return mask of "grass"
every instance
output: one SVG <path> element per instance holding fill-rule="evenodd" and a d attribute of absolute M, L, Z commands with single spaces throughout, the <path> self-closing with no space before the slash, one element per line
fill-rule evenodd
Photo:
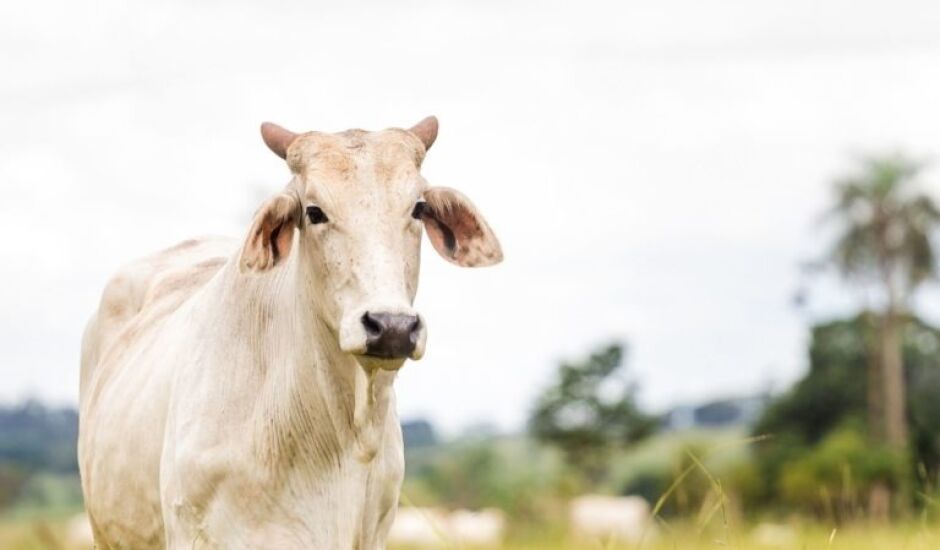
<path fill-rule="evenodd" d="M 661 528 L 655 537 L 648 537 L 641 545 L 605 540 L 573 541 L 558 533 L 530 533 L 511 539 L 500 548 L 504 550 L 647 550 L 733 550 L 931 550 L 940 548 L 940 525 L 927 525 L 912 523 L 897 525 L 879 525 L 857 524 L 834 529 L 830 526 L 814 523 L 777 524 L 771 529 L 751 525 L 727 527 L 733 531 L 729 537 L 725 526 L 717 525 L 711 529 L 701 530 L 694 521 Z M 0 520 L 0 550 L 88 550 L 65 544 L 66 524 L 62 521 L 47 522 L 40 520 Z"/>
<path fill-rule="evenodd" d="M 707 549 L 770 550 L 790 549 L 799 550 L 929 550 L 940 548 L 940 527 L 927 528 L 914 525 L 877 526 L 861 525 L 835 530 L 824 525 L 813 524 L 800 527 L 780 526 L 774 541 L 769 533 L 761 534 L 761 530 L 755 527 L 739 530 L 729 539 L 722 530 L 701 532 L 693 525 L 675 527 L 652 540 L 645 540 L 640 546 L 601 540 L 577 542 L 565 540 L 529 540 L 511 541 L 503 546 L 503 550 L 621 549 L 666 550 L 703 550 Z"/>
<path fill-rule="evenodd" d="M 54 520 L 50 521 L 34 519 L 30 520 L 22 519 L 5 519 L 0 521 L 0 550 L 90 550 L 86 548 L 67 544 L 67 522 L 63 520 Z"/>
<path fill-rule="evenodd" d="M 940 523 L 928 521 L 926 511 L 919 522 L 912 520 L 893 524 L 858 521 L 837 527 L 822 520 L 791 519 L 784 523 L 751 523 L 740 521 L 740 510 L 732 510 L 721 480 L 706 465 L 730 451 L 736 453 L 764 437 L 744 438 L 731 436 L 698 455 L 680 440 L 657 442 L 658 447 L 649 447 L 649 461 L 668 453 L 662 453 L 662 445 L 682 445 L 689 462 L 654 504 L 652 513 L 658 522 L 655 530 L 645 533 L 635 543 L 613 540 L 573 540 L 559 528 L 549 526 L 542 531 L 509 530 L 516 534 L 500 547 L 504 550 L 561 550 L 565 549 L 626 550 L 703 550 L 707 549 L 772 550 L 792 549 L 797 550 L 931 550 L 940 548 Z M 698 513 L 687 513 L 681 521 L 665 521 L 660 514 L 664 505 L 685 482 L 690 475 L 704 476 L 710 488 L 709 494 Z M 627 467 L 638 469 L 644 457 L 634 457 Z M 442 539 L 440 548 L 460 548 Z M 922 495 L 930 506 L 934 505 L 932 497 Z"/>
<path fill-rule="evenodd" d="M 700 550 L 931 550 L 940 548 L 940 522 L 929 520 L 926 511 L 919 521 L 912 519 L 893 524 L 858 521 L 837 527 L 822 520 L 812 520 L 795 517 L 776 523 L 742 522 L 740 510 L 732 510 L 720 478 L 707 465 L 728 452 L 737 452 L 762 438 L 744 438 L 731 436 L 697 454 L 680 439 L 666 440 L 648 448 L 646 454 L 624 463 L 624 467 L 638 468 L 664 454 L 663 445 L 681 448 L 688 458 L 687 464 L 653 506 L 652 514 L 659 523 L 634 542 L 605 539 L 573 540 L 561 525 L 513 525 L 509 530 L 510 536 L 500 548 L 504 550 Z M 68 521 L 74 510 L 47 505 L 40 510 L 21 509 L 16 515 L 0 516 L 0 550 L 91 550 L 68 543 Z M 711 491 L 696 514 L 692 509 L 679 520 L 664 520 L 660 513 L 664 505 L 685 482 L 690 475 L 705 476 Z M 432 548 L 463 549 L 440 532 L 440 543 Z M 936 506 L 930 494 L 921 494 L 929 509 Z M 412 507 L 412 503 L 403 493 L 401 504 Z M 44 499 L 54 504 L 63 499 Z M 412 550 L 394 546 L 391 550 Z"/>

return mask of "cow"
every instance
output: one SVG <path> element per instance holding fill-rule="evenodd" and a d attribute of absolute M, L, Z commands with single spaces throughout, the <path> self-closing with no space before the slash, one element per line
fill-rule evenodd
<path fill-rule="evenodd" d="M 452 535 L 450 531 L 449 513 L 445 509 L 426 507 L 400 507 L 396 514 L 388 535 L 388 542 L 394 547 L 435 547 L 439 548 L 452 546 Z"/>
<path fill-rule="evenodd" d="M 450 514 L 449 523 L 453 538 L 457 540 L 461 546 L 483 547 L 488 546 L 498 546 L 502 543 L 506 529 L 506 515 L 502 510 L 495 508 L 486 508 L 476 511 L 461 509 L 455 510 Z"/>
<path fill-rule="evenodd" d="M 502 260 L 501 246 L 485 219 L 465 196 L 450 188 L 429 186 L 419 169 L 438 132 L 438 120 L 430 116 L 409 129 L 294 133 L 270 122 L 261 126 L 262 141 L 290 168 L 291 180 L 259 207 L 244 239 L 204 238 L 190 240 L 126 266 L 107 283 L 97 311 L 87 326 L 82 341 L 79 458 L 84 499 L 98 549 L 277 548 L 383 549 L 397 507 L 404 466 L 402 439 L 392 383 L 404 361 L 423 357 L 428 327 L 413 305 L 418 282 L 421 233 L 426 233 L 435 250 L 448 262 L 467 267 L 494 265 Z"/>
<path fill-rule="evenodd" d="M 625 542 L 638 545 L 645 538 L 655 537 L 649 503 L 641 496 L 629 496 L 619 497 L 600 495 L 583 495 L 573 499 L 569 504 L 569 527 L 572 535 L 578 540 L 596 540 Z"/>
<path fill-rule="evenodd" d="M 506 516 L 502 510 L 495 508 L 487 508 L 476 511 L 465 509 L 457 509 L 449 512 L 439 508 L 405 507 L 399 509 L 396 515 L 388 537 L 388 542 L 394 546 L 415 547 L 491 547 L 501 545 L 506 529 Z"/>

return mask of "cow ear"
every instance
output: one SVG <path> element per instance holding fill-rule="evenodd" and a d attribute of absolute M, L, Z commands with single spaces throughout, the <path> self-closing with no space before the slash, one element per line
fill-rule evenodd
<path fill-rule="evenodd" d="M 295 196 L 284 193 L 280 193 L 263 204 L 256 214 L 243 246 L 239 264 L 242 271 L 250 271 L 263 272 L 277 265 L 290 254 L 295 229 L 301 217 L 301 204 Z"/>
<path fill-rule="evenodd" d="M 432 187 L 423 194 L 426 204 L 421 216 L 431 242 L 438 253 L 448 261 L 464 267 L 477 267 L 494 265 L 502 261 L 503 256 L 500 243 L 483 217 L 465 196 L 453 189 L 441 187 Z"/>

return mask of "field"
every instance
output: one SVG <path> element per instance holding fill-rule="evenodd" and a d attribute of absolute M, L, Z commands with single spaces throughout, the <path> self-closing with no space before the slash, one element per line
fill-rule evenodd
<path fill-rule="evenodd" d="M 927 550 L 940 548 L 940 526 L 916 524 L 875 526 L 858 525 L 834 529 L 816 524 L 789 526 L 778 524 L 723 529 L 713 532 L 700 532 L 692 526 L 667 526 L 660 530 L 658 536 L 639 545 L 597 540 L 577 542 L 568 540 L 564 535 L 532 533 L 511 538 L 501 549 L 506 550 L 564 550 L 597 549 L 694 550 L 717 549 L 766 550 L 790 549 L 799 550 Z M 84 547 L 67 544 L 67 524 L 66 520 L 52 521 L 0 520 L 0 550 L 88 550 Z M 442 541 L 438 548 L 462 548 Z"/>

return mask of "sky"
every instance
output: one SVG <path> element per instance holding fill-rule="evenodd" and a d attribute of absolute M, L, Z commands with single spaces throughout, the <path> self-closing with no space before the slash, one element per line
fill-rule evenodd
<path fill-rule="evenodd" d="M 598 1 L 218 2 L 104 0 L 96 3 L 41 0 L 0 4 L 0 374 L 0 402 L 34 396 L 64 404 L 77 403 L 80 336 L 106 281 L 123 263 L 195 235 L 244 236 L 255 208 L 290 178 L 285 165 L 262 145 L 258 123 L 270 119 L 296 131 L 407 127 L 429 114 L 438 115 L 442 130 L 422 169 L 431 184 L 459 188 L 475 202 L 502 241 L 506 259 L 500 267 L 464 271 L 440 260 L 425 242 L 417 307 L 429 321 L 428 351 L 423 361 L 405 365 L 396 384 L 402 417 L 428 416 L 446 432 L 484 421 L 506 430 L 520 429 L 537 393 L 549 383 L 559 360 L 575 359 L 616 338 L 629 342 L 628 370 L 639 383 L 641 404 L 656 412 L 678 404 L 785 387 L 807 370 L 805 351 L 809 322 L 852 311 L 852 297 L 826 281 L 815 283 L 808 307 L 794 308 L 792 297 L 803 282 L 798 264 L 825 251 L 825 231 L 818 222 L 830 199 L 830 184 L 860 153 L 902 150 L 929 161 L 940 152 L 940 4 L 933 2 L 690 0 L 651 2 Z M 920 299 L 921 314 L 940 321 L 940 296 L 930 289 Z M 924 188 L 940 193 L 940 171 L 925 172 Z"/>

